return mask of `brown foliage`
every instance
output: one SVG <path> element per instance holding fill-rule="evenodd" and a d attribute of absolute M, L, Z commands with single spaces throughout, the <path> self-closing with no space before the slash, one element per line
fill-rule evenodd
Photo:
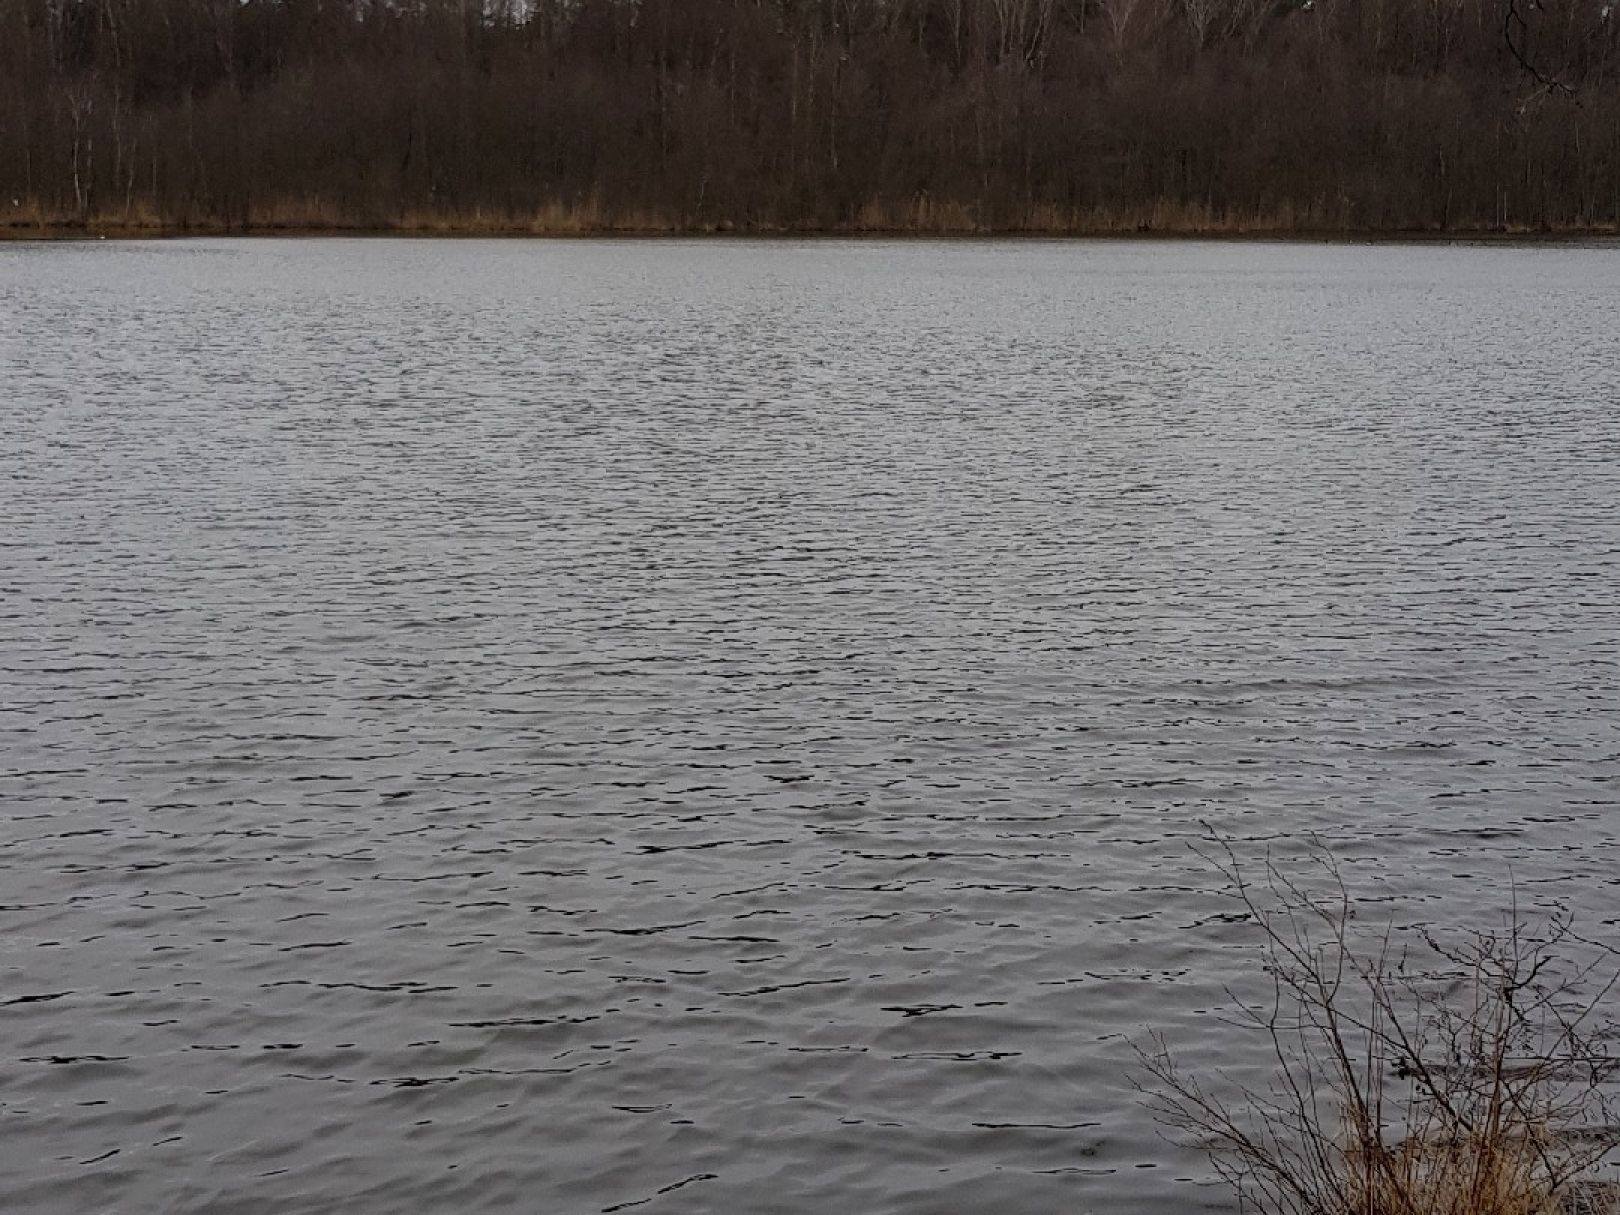
<path fill-rule="evenodd" d="M 479 0 L 0 0 L 0 228 L 66 224 L 218 230 L 270 226 L 527 231 L 638 230 L 1205 231 L 1606 229 L 1620 225 L 1620 14 L 1608 0 Z"/>

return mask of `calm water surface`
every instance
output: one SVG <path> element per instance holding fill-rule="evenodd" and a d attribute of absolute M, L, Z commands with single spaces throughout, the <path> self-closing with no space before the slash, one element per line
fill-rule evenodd
<path fill-rule="evenodd" d="M 1251 1048 L 1216 1020 L 1227 988 L 1256 982 L 1251 939 L 1190 847 L 1209 825 L 1251 856 L 1312 830 L 1331 838 L 1367 906 L 1404 923 L 1477 924 L 1501 912 L 1510 870 L 1529 904 L 1572 903 L 1590 930 L 1620 931 L 1620 249 L 1037 243 L 529 243 L 264 240 L 0 247 L 0 1208 L 28 1211 L 1047 1213 L 1222 1210 L 1197 1155 L 1159 1140 L 1128 1087 L 1129 1040 L 1157 1027 L 1202 1067 L 1245 1065 Z"/>

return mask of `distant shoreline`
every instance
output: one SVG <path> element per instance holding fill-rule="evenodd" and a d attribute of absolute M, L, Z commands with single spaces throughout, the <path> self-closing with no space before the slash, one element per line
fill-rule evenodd
<path fill-rule="evenodd" d="M 474 220 L 467 222 L 348 224 L 161 224 L 106 221 L 0 223 L 0 242 L 67 242 L 106 239 L 129 240 L 175 240 L 230 237 L 273 238 L 525 239 L 570 240 L 634 239 L 639 240 L 916 240 L 921 241 L 1022 240 L 1157 240 L 1266 241 L 1323 244 L 1397 243 L 1576 243 L 1620 241 L 1620 226 L 1509 229 L 1482 227 L 1420 228 L 1316 228 L 1256 225 L 1213 226 L 986 227 L 941 230 L 921 227 L 632 226 L 549 226 Z"/>

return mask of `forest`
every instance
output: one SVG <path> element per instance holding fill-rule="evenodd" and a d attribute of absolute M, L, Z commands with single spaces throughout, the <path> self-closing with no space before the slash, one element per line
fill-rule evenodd
<path fill-rule="evenodd" d="M 350 230 L 534 232 L 1558 232 L 1615 230 L 1620 214 L 1620 0 L 0 0 L 0 232 Z"/>

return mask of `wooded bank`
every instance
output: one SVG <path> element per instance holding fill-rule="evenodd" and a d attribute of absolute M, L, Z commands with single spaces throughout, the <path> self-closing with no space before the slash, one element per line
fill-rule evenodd
<path fill-rule="evenodd" d="M 0 0 L 0 231 L 174 230 L 1087 232 L 1586 231 L 1620 227 L 1620 0 L 314 0 Z"/>

